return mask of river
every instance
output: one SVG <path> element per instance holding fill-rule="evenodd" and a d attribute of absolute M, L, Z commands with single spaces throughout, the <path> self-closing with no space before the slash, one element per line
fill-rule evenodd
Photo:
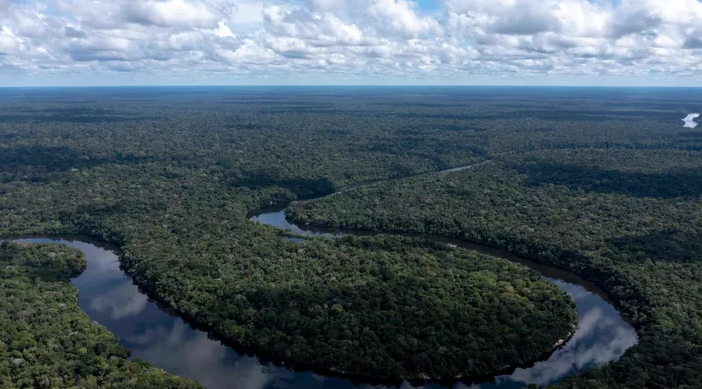
<path fill-rule="evenodd" d="M 307 371 L 296 371 L 261 360 L 255 356 L 243 355 L 215 340 L 209 338 L 207 333 L 192 328 L 181 319 L 149 300 L 120 269 L 118 255 L 108 247 L 102 247 L 98 243 L 71 239 L 41 239 L 19 239 L 23 242 L 44 243 L 58 243 L 79 249 L 87 256 L 87 270 L 72 281 L 79 291 L 79 305 L 93 320 L 104 326 L 119 338 L 119 342 L 130 349 L 132 357 L 144 360 L 171 373 L 195 379 L 210 389 L 321 389 L 382 388 L 382 386 L 361 383 L 337 377 L 326 377 Z M 555 278 L 549 278 L 572 297 L 576 303 L 579 317 L 578 329 L 572 339 L 547 359 L 530 368 L 518 369 L 511 375 L 495 377 L 495 382 L 472 385 L 457 383 L 452 388 L 488 389 L 492 388 L 515 389 L 530 383 L 544 385 L 555 382 L 575 372 L 618 359 L 626 349 L 634 345 L 637 339 L 634 329 L 622 319 L 614 307 L 595 291 L 576 283 Z M 429 383 L 426 388 L 438 389 L 445 387 Z M 405 382 L 400 387 L 407 389 L 414 387 Z"/>
<path fill-rule="evenodd" d="M 149 300 L 120 268 L 116 250 L 85 238 L 31 238 L 16 241 L 38 243 L 57 243 L 76 248 L 85 253 L 87 260 L 87 270 L 71 282 L 78 288 L 79 305 L 92 319 L 112 332 L 122 344 L 131 350 L 131 357 L 146 361 L 173 374 L 195 379 L 210 389 L 321 389 L 382 388 L 387 387 L 334 376 L 324 376 L 308 371 L 298 371 L 263 360 L 255 356 L 242 354 L 209 337 L 207 333 L 190 326 L 170 311 Z M 577 330 L 571 339 L 547 358 L 528 368 L 517 368 L 512 374 L 496 376 L 481 383 L 454 383 L 453 389 L 517 389 L 531 383 L 546 385 L 557 382 L 574 373 L 616 360 L 630 347 L 637 343 L 637 336 L 633 327 L 623 319 L 602 290 L 572 273 L 522 259 L 503 251 L 440 237 L 429 237 L 448 244 L 460 246 L 520 263 L 537 271 L 571 296 L 576 303 L 579 321 Z M 299 235 L 333 237 L 354 232 L 302 228 L 286 221 L 284 208 L 253 215 L 252 221 L 274 226 Z M 447 388 L 437 384 L 429 383 L 419 387 L 431 389 Z M 396 387 L 406 389 L 417 387 L 406 382 Z M 305 238 L 290 237 L 299 242 Z M 463 170 L 470 167 L 464 167 L 447 171 Z"/>

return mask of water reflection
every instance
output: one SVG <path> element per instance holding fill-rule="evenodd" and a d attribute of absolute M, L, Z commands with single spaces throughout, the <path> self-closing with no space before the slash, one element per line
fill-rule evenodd
<path fill-rule="evenodd" d="M 295 234 L 322 237 L 338 237 L 343 235 L 331 232 L 315 232 L 303 229 L 291 223 L 286 220 L 285 211 L 276 211 L 278 212 L 263 213 L 253 217 L 249 220 L 256 222 L 277 227 Z"/>
<path fill-rule="evenodd" d="M 518 388 L 530 383 L 535 383 L 540 386 L 556 382 L 564 377 L 582 370 L 595 367 L 617 359 L 623 354 L 625 350 L 637 343 L 637 336 L 633 329 L 623 323 L 618 313 L 611 305 L 603 304 L 600 297 L 589 292 L 583 287 L 558 280 L 550 279 L 569 294 L 574 300 L 578 308 L 579 323 L 577 331 L 571 340 L 562 348 L 558 350 L 546 361 L 540 362 L 528 369 L 517 369 L 511 376 L 501 376 L 496 378 L 496 383 L 489 385 L 476 385 L 472 388 Z"/>
<path fill-rule="evenodd" d="M 626 350 L 637 343 L 637 336 L 633 328 L 623 321 L 616 309 L 599 294 L 593 293 L 583 286 L 572 282 L 578 278 L 569 273 L 534 264 L 527 264 L 528 261 L 519 261 L 548 276 L 546 278 L 568 293 L 576 303 L 579 319 L 578 329 L 574 335 L 564 346 L 551 355 L 548 360 L 540 362 L 529 368 L 515 370 L 512 374 L 495 377 L 495 382 L 472 385 L 472 389 L 488 389 L 492 388 L 515 389 L 534 383 L 540 386 L 555 383 L 567 376 L 582 370 L 592 368 L 620 358 Z M 338 237 L 351 232 L 333 231 L 321 228 L 302 228 L 288 221 L 285 216 L 285 210 L 274 212 L 264 213 L 252 218 L 252 221 L 270 225 L 299 235 L 323 237 Z M 444 239 L 453 247 L 458 245 L 474 250 L 478 245 L 472 245 L 450 239 Z M 493 250 L 480 248 L 479 251 L 489 255 L 506 256 L 498 250 Z M 459 388 L 467 388 L 465 384 L 459 383 L 453 386 Z M 427 388 L 441 388 L 437 385 L 428 385 Z"/>
<path fill-rule="evenodd" d="M 89 305 L 90 310 L 104 314 L 108 314 L 112 320 L 118 320 L 138 315 L 148 306 L 148 299 L 145 294 L 140 293 L 130 284 L 124 283 L 103 295 L 97 296 L 91 299 Z"/>
<path fill-rule="evenodd" d="M 208 338 L 206 333 L 193 330 L 181 321 L 176 320 L 172 323 L 161 323 L 131 336 L 125 339 L 125 343 L 131 347 L 134 355 L 144 360 L 152 362 L 164 370 L 174 372 L 182 376 L 191 377 L 196 379 L 209 388 L 214 389 L 221 389 L 239 387 L 243 388 L 262 389 L 271 381 L 271 377 L 264 371 L 264 367 L 253 357 L 240 357 L 228 348 Z"/>
<path fill-rule="evenodd" d="M 262 363 L 257 357 L 242 355 L 212 339 L 205 333 L 191 328 L 179 318 L 168 315 L 147 299 L 120 269 L 114 253 L 87 243 L 75 241 L 60 240 L 56 242 L 80 249 L 86 254 L 88 262 L 87 270 L 72 282 L 79 288 L 79 305 L 92 318 L 113 332 L 123 344 L 131 349 L 132 356 L 146 361 L 173 374 L 196 379 L 210 389 L 318 389 L 387 388 L 383 386 L 359 384 L 337 377 L 325 377 L 306 371 L 298 372 L 268 363 Z M 616 310 L 599 296 L 578 285 L 551 278 L 576 301 L 580 320 L 578 329 L 572 340 L 548 359 L 528 369 L 519 369 L 509 376 L 496 377 L 494 382 L 470 386 L 457 382 L 452 388 L 508 389 L 519 388 L 531 383 L 542 385 L 553 383 L 572 373 L 618 359 L 628 347 L 636 344 L 636 335 L 632 328 L 622 320 Z M 47 243 L 53 241 L 45 239 L 31 239 L 26 241 Z M 428 384 L 422 387 L 437 389 L 443 386 Z M 409 389 L 414 387 L 405 382 L 400 388 Z"/>
<path fill-rule="evenodd" d="M 694 113 L 693 114 L 689 114 L 686 118 L 682 119 L 683 120 L 685 124 L 684 125 L 685 128 L 696 128 L 698 124 L 693 120 L 700 116 L 700 114 Z"/>

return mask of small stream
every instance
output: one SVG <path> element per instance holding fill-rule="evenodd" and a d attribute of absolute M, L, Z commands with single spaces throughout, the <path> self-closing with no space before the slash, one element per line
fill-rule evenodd
<path fill-rule="evenodd" d="M 172 312 L 150 300 L 120 268 L 117 250 L 86 238 L 34 238 L 16 240 L 22 242 L 63 244 L 81 250 L 87 256 L 87 270 L 71 282 L 78 288 L 79 305 L 92 319 L 112 332 L 122 344 L 130 349 L 132 358 L 138 358 L 173 374 L 194 379 L 211 389 L 320 389 L 387 388 L 383 386 L 332 376 L 324 376 L 308 371 L 298 371 L 262 360 L 256 356 L 241 354 L 212 338 L 205 332 L 191 327 Z M 476 384 L 454 383 L 453 389 L 517 389 L 533 382 L 541 386 L 555 383 L 569 375 L 616 360 L 630 347 L 637 343 L 636 331 L 623 319 L 602 290 L 572 273 L 522 259 L 506 252 L 447 238 L 422 236 L 521 263 L 537 271 L 571 296 L 576 303 L 579 320 L 577 331 L 569 341 L 546 359 L 528 368 L 518 368 L 511 374 L 494 377 L 486 382 Z M 286 221 L 284 208 L 252 216 L 251 221 L 274 226 L 296 234 L 308 236 L 335 237 L 354 232 L 302 228 Z M 431 389 L 447 388 L 437 384 L 429 383 L 421 387 Z M 418 387 L 405 382 L 398 388 L 407 389 Z M 290 239 L 299 242 L 305 238 L 292 237 Z M 450 171 L 464 170 L 471 167 L 462 167 Z"/>

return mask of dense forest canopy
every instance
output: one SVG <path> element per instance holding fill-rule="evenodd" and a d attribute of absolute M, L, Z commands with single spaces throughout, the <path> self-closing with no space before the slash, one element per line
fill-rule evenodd
<path fill-rule="evenodd" d="M 702 92 L 692 89 L 428 88 L 164 88 L 2 90 L 0 98 L 0 235 L 80 233 L 121 245 L 125 268 L 141 286 L 191 319 L 228 338 L 258 347 L 270 354 L 328 368 L 375 375 L 412 376 L 483 372 L 534 357 L 554 339 L 566 334 L 574 316 L 565 295 L 523 268 L 422 242 L 384 236 L 294 244 L 276 229 L 247 222 L 247 215 L 259 208 L 332 191 L 342 185 L 417 174 L 489 160 L 473 171 L 395 181 L 294 207 L 291 216 L 306 223 L 399 232 L 428 231 L 505 248 L 539 261 L 570 269 L 605 287 L 637 327 L 642 341 L 615 364 L 568 379 L 563 385 L 571 387 L 695 387 L 700 366 L 700 273 L 697 250 L 700 152 L 702 139 L 696 131 L 683 128 L 680 120 L 700 105 Z M 419 307 L 429 316 L 441 314 L 429 296 L 446 296 L 438 305 L 462 313 L 468 305 L 475 306 L 482 321 L 460 328 L 448 318 L 440 318 L 428 339 L 411 336 L 421 323 L 406 323 L 404 307 Z M 495 347 L 476 364 L 454 365 L 470 348 L 459 347 L 445 355 L 426 354 L 412 359 L 398 357 L 406 350 L 429 346 L 431 353 L 461 337 L 475 336 L 476 327 L 485 328 L 478 338 Z M 357 323 L 369 323 L 369 331 L 402 331 L 404 337 L 396 342 L 354 343 Z M 534 329 L 532 337 L 508 337 L 499 343 L 489 329 L 503 328 L 509 321 Z M 388 309 L 359 304 L 377 294 L 387 297 Z M 490 317 L 486 306 L 506 304 L 504 316 Z M 497 299 L 470 300 L 475 291 Z M 463 278 L 479 273 L 478 283 L 463 283 Z M 319 339 L 303 335 L 323 327 Z M 360 350 L 364 359 L 347 357 Z"/>
<path fill-rule="evenodd" d="M 140 361 L 127 361 L 128 350 L 119 345 L 111 333 L 91 320 L 77 305 L 76 290 L 68 279 L 79 275 L 85 266 L 85 258 L 80 251 L 57 245 L 23 245 L 5 242 L 0 244 L 0 387 L 5 388 L 134 388 L 148 389 L 157 388 L 202 388 L 192 381 L 171 376 Z"/>
<path fill-rule="evenodd" d="M 306 100 L 290 95 L 250 93 L 187 95 L 173 101 L 168 95 L 146 94 L 157 101 L 142 101 L 139 92 L 130 93 L 116 94 L 70 95 L 61 102 L 6 98 L 0 158 L 0 235 L 80 233 L 118 244 L 124 251 L 123 262 L 130 275 L 152 295 L 225 339 L 253 348 L 266 355 L 323 369 L 374 377 L 443 378 L 484 375 L 534 361 L 553 349 L 555 343 L 571 334 L 576 317 L 571 298 L 532 271 L 495 259 L 412 240 L 384 237 L 333 241 L 317 240 L 298 245 L 284 238 L 280 231 L 248 222 L 246 214 L 268 204 L 331 191 L 340 185 L 374 179 L 405 176 L 478 161 L 482 159 L 466 139 L 450 153 L 440 151 L 455 135 L 430 139 L 412 137 L 397 143 L 394 133 L 405 128 L 390 119 L 380 126 L 376 117 L 357 116 L 357 97 L 347 98 L 349 113 L 332 113 L 312 127 L 309 109 L 317 104 L 333 110 L 326 97 L 317 97 L 313 90 Z M 41 93 L 35 98 L 52 100 Z"/>
<path fill-rule="evenodd" d="M 603 286 L 637 327 L 641 342 L 614 365 L 565 381 L 562 387 L 580 387 L 584 381 L 593 386 L 660 387 L 699 387 L 702 364 L 702 265 L 699 260 L 702 225 L 702 186 L 702 153 L 676 150 L 579 149 L 575 150 L 546 150 L 496 158 L 489 163 L 467 171 L 388 182 L 315 201 L 294 204 L 288 216 L 300 224 L 352 229 L 427 233 L 453 237 L 504 249 L 541 262 L 572 270 Z"/>

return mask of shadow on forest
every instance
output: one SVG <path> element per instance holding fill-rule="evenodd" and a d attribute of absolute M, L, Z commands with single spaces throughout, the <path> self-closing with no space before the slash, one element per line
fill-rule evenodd
<path fill-rule="evenodd" d="M 333 103 L 327 103 L 319 101 L 303 101 L 292 99 L 280 101 L 281 100 L 258 100 L 254 99 L 250 100 L 249 99 L 245 100 L 231 100 L 227 102 L 231 104 L 244 105 L 260 105 L 261 107 L 270 106 L 302 107 L 321 108 L 332 108 L 336 105 Z"/>
<path fill-rule="evenodd" d="M 435 130 L 450 132 L 485 132 L 489 130 L 486 128 L 473 127 L 473 126 L 466 124 L 440 124 L 435 126 Z M 427 136 L 431 135 L 434 128 L 430 127 L 419 128 L 411 127 L 397 131 L 397 135 L 410 136 Z"/>
<path fill-rule="evenodd" d="M 50 123 L 54 122 L 71 123 L 94 123 L 117 122 L 124 122 L 148 120 L 154 120 L 159 119 L 154 117 L 126 117 L 95 115 L 88 115 L 58 114 L 56 115 L 0 115 L 0 122 L 9 123 Z"/>
<path fill-rule="evenodd" d="M 327 194 L 333 193 L 335 187 L 332 181 L 325 178 L 311 179 L 302 178 L 294 179 L 285 179 L 263 175 L 250 174 L 248 178 L 243 179 L 232 182 L 231 185 L 235 187 L 246 187 L 250 189 L 261 189 L 274 186 L 288 189 L 295 194 L 297 198 L 302 198 L 314 195 Z"/>
<path fill-rule="evenodd" d="M 250 130 L 269 129 L 273 129 L 270 125 L 264 124 L 255 123 L 247 122 L 241 122 L 243 123 L 227 124 L 222 127 L 237 130 Z"/>
<path fill-rule="evenodd" d="M 34 145 L 30 146 L 21 146 L 14 148 L 0 148 L 0 172 L 14 172 L 20 169 L 27 167 L 41 168 L 44 172 L 51 172 L 64 171 L 72 169 L 78 169 L 89 168 L 110 163 L 140 163 L 153 160 L 153 157 L 140 157 L 129 154 L 119 154 L 112 157 L 92 157 L 80 154 L 71 148 L 63 146 L 49 146 Z"/>
<path fill-rule="evenodd" d="M 693 150 L 697 151 L 702 150 L 702 131 L 697 130 L 695 131 L 685 131 L 677 133 L 675 137 L 673 138 L 674 142 L 673 143 L 675 147 L 680 148 L 687 150 Z"/>
<path fill-rule="evenodd" d="M 564 111 L 542 110 L 526 110 L 524 111 L 506 112 L 502 114 L 496 114 L 486 111 L 486 113 L 478 112 L 465 114 L 412 112 L 402 113 L 390 113 L 385 115 L 403 118 L 465 120 L 475 119 L 488 120 L 538 119 L 542 120 L 574 122 L 579 121 L 595 122 L 612 121 L 636 121 L 650 119 L 654 118 L 658 119 L 662 118 L 669 119 L 676 115 L 667 113 L 659 114 L 646 114 L 641 112 L 585 111 Z"/>
<path fill-rule="evenodd" d="M 19 167 L 31 166 L 34 167 L 44 167 L 47 172 L 58 171 L 84 167 L 91 165 L 98 165 L 105 162 L 85 158 L 72 149 L 64 146 L 57 146 L 59 147 L 31 145 L 33 146 L 20 146 L 13 149 L 0 149 L 0 171 L 13 171 Z"/>
<path fill-rule="evenodd" d="M 53 113 L 59 115 L 75 116 L 84 115 L 93 115 L 91 116 L 99 115 L 101 116 L 114 114 L 117 112 L 111 109 L 91 107 L 57 107 L 51 108 L 47 107 L 45 108 L 31 108 L 18 110 L 19 112 L 41 114 Z"/>
<path fill-rule="evenodd" d="M 336 109 L 335 107 L 320 106 L 316 107 L 312 106 L 294 106 L 287 108 L 271 108 L 261 107 L 261 112 L 272 114 L 300 113 L 311 114 L 346 114 L 346 111 Z"/>
<path fill-rule="evenodd" d="M 608 243 L 612 246 L 614 250 L 620 253 L 617 257 L 627 258 L 632 262 L 644 263 L 650 259 L 651 261 L 691 263 L 699 260 L 699 253 L 702 253 L 702 238 L 697 232 L 691 231 L 687 232 L 676 229 L 669 229 L 652 232 L 646 235 L 632 235 L 619 237 L 608 240 Z"/>
<path fill-rule="evenodd" d="M 702 195 L 702 171 L 692 170 L 684 170 L 659 174 L 591 168 L 572 165 L 541 163 L 513 166 L 519 173 L 528 175 L 527 183 L 534 186 L 551 184 L 568 186 L 573 189 L 578 188 L 591 192 L 604 193 L 619 193 L 639 197 L 675 198 L 680 197 L 696 197 Z"/>
<path fill-rule="evenodd" d="M 691 140 L 702 141 L 702 131 L 696 130 L 694 131 L 684 131 L 677 133 L 676 139 L 677 138 L 679 138 L 685 140 Z"/>
<path fill-rule="evenodd" d="M 133 207 L 134 201 L 129 202 L 125 201 L 121 201 L 113 204 L 102 206 L 96 206 L 92 204 L 87 204 L 78 206 L 73 214 L 82 215 L 90 215 L 91 217 L 102 216 L 108 216 L 134 213 Z M 154 209 L 154 211 L 159 211 L 163 209 Z M 66 214 L 66 216 L 71 216 L 71 214 Z"/>

